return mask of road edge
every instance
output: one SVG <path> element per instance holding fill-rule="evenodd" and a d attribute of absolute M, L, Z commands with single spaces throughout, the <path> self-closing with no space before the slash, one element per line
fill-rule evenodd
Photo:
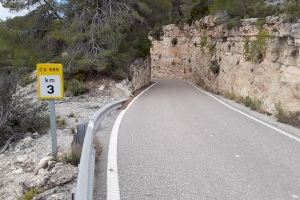
<path fill-rule="evenodd" d="M 203 90 L 195 85 L 189 82 L 187 82 L 188 84 L 192 86 L 199 91 L 209 96 L 215 100 L 222 104 L 228 108 L 236 112 L 237 112 L 242 115 L 246 116 L 246 117 L 270 128 L 290 138 L 291 139 L 296 140 L 294 141 L 300 142 L 300 138 L 296 136 L 294 136 L 294 134 L 289 133 L 273 126 L 259 119 L 244 112 L 232 106 L 225 102 L 213 95 L 208 92 Z"/>

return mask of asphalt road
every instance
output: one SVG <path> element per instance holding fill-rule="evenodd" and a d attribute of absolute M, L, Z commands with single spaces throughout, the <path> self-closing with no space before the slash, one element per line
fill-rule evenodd
<path fill-rule="evenodd" d="M 158 200 L 163 199 L 183 199 L 190 200 L 195 199 L 242 200 L 246 199 L 253 200 L 277 200 L 300 199 L 300 143 L 266 126 L 244 116 L 223 105 L 206 94 L 199 91 L 187 83 L 178 81 L 161 81 L 137 99 L 125 114 L 120 126 L 118 140 L 118 173 L 121 199 L 135 200 L 152 199 Z"/>

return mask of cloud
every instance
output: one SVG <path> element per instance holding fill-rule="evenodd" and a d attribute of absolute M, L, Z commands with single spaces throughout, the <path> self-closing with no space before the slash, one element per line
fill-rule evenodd
<path fill-rule="evenodd" d="M 26 14 L 27 14 L 27 12 L 29 11 L 25 10 L 18 12 L 10 12 L 9 9 L 5 8 L 4 9 L 1 3 L 0 4 L 0 19 L 3 20 L 7 19 L 8 18 L 12 18 L 16 16 L 22 16 Z"/>

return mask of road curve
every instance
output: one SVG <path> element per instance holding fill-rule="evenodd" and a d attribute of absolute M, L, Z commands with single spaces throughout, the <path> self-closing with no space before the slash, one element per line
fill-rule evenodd
<path fill-rule="evenodd" d="M 264 200 L 300 199 L 300 143 L 236 112 L 218 102 L 206 94 L 199 91 L 187 83 L 179 81 L 161 81 L 138 98 L 126 112 L 119 127 L 118 144 L 118 173 L 121 199 L 135 200 L 152 199 L 158 200 L 163 199 L 179 199 L 190 200 L 209 199 L 231 200 L 235 199 Z"/>

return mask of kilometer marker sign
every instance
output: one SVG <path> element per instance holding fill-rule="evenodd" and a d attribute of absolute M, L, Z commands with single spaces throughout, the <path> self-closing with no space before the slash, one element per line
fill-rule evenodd
<path fill-rule="evenodd" d="M 41 64 L 37 64 L 37 73 L 38 91 L 38 95 L 39 99 L 47 100 L 62 99 L 63 99 L 64 95 L 63 78 L 63 68 L 61 64 L 51 63 L 39 63 Z"/>
<path fill-rule="evenodd" d="M 49 100 L 50 123 L 51 132 L 52 154 L 55 158 L 57 155 L 57 138 L 56 127 L 55 104 L 55 100 L 58 99 L 63 99 L 64 95 L 63 78 L 63 68 L 61 64 L 51 63 L 39 63 L 41 64 L 37 64 L 37 77 L 38 95 L 39 99 L 44 100 Z"/>

